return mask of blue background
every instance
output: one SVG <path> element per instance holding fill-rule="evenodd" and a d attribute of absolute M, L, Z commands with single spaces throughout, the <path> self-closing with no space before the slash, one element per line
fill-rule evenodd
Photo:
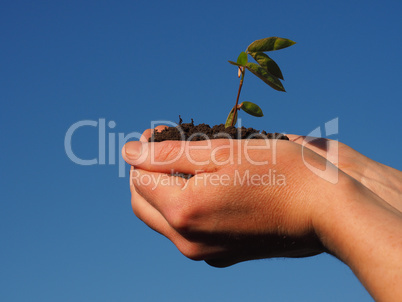
<path fill-rule="evenodd" d="M 149 129 L 151 120 L 169 120 L 177 122 L 179 113 L 186 122 L 193 118 L 198 123 L 218 124 L 224 122 L 236 96 L 238 83 L 236 68 L 226 62 L 232 60 L 254 40 L 270 36 L 286 37 L 298 42 L 295 46 L 271 54 L 284 73 L 286 93 L 276 92 L 251 75 L 246 76 L 242 99 L 258 103 L 266 115 L 260 119 L 243 115 L 243 124 L 267 131 L 306 134 L 334 118 L 339 117 L 339 133 L 336 138 L 377 161 L 401 169 L 401 88 L 402 48 L 401 29 L 402 1 L 72 1 L 15 1 L 1 1 L 0 8 L 1 187 L 0 222 L 0 301 L 371 301 L 370 297 L 349 269 L 334 257 L 324 255 L 303 259 L 275 259 L 246 262 L 224 269 L 211 268 L 203 262 L 194 262 L 181 255 L 171 242 L 151 230 L 135 217 L 131 210 L 128 176 L 119 177 L 118 136 Z M 77 165 L 67 157 L 64 146 L 65 133 L 73 123 L 85 120 L 98 121 L 115 122 L 115 128 L 106 127 L 106 146 L 112 145 L 112 152 L 106 151 L 106 164 L 87 166 Z M 98 158 L 98 127 L 86 126 L 76 131 L 72 140 L 73 152 L 82 159 Z M 116 143 L 108 140 L 108 135 L 116 136 Z"/>

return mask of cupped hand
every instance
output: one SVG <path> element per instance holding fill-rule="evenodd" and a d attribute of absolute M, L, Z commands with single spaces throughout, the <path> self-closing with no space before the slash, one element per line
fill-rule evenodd
<path fill-rule="evenodd" d="M 152 130 L 146 130 L 140 142 L 128 142 L 123 149 L 123 157 L 133 168 L 130 177 L 130 184 L 132 195 L 132 206 L 135 214 L 150 227 L 170 239 L 185 256 L 195 260 L 204 260 L 214 266 L 227 266 L 244 260 L 274 257 L 300 257 L 314 255 L 325 251 L 315 232 L 316 225 L 320 223 L 328 201 L 336 202 L 340 186 L 344 186 L 351 179 L 334 166 L 330 167 L 331 173 L 339 173 L 340 177 L 336 186 L 311 172 L 305 165 L 301 157 L 302 147 L 298 144 L 290 141 L 272 140 L 234 140 L 220 139 L 198 142 L 167 141 L 158 143 L 150 143 L 146 142 Z M 326 160 L 307 148 L 303 155 L 310 163 L 322 170 L 327 166 Z M 177 172 L 194 175 L 190 180 L 171 175 Z"/>

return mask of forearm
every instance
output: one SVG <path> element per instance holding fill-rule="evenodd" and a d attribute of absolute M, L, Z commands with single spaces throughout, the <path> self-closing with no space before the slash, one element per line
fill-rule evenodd
<path fill-rule="evenodd" d="M 336 198 L 326 209 L 322 220 L 316 228 L 318 235 L 324 245 L 330 252 L 348 265 L 371 294 L 378 301 L 402 301 L 402 214 L 390 206 L 369 190 L 357 183 L 349 180 L 340 184 L 343 193 Z"/>

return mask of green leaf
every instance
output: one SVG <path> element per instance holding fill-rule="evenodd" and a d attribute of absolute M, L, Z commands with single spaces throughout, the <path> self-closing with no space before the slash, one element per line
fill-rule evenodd
<path fill-rule="evenodd" d="M 237 115 L 238 117 L 237 111 L 238 111 L 237 109 L 235 115 L 234 113 L 234 109 L 233 107 L 229 114 L 226 121 L 225 126 L 225 128 L 227 128 L 231 126 L 232 126 L 232 120 L 234 119 L 233 125 L 234 127 L 237 121 Z"/>
<path fill-rule="evenodd" d="M 264 116 L 263 115 L 263 113 L 260 107 L 257 105 L 251 102 L 245 101 L 240 105 L 240 109 L 253 116 L 260 117 Z"/>
<path fill-rule="evenodd" d="M 276 90 L 285 92 L 285 90 L 282 84 L 279 79 L 260 66 L 254 63 L 247 63 L 246 68 L 274 89 Z"/>
<path fill-rule="evenodd" d="M 246 53 L 245 52 L 241 52 L 238 57 L 237 62 L 240 66 L 244 66 L 246 65 L 248 61 L 248 57 Z"/>
<path fill-rule="evenodd" d="M 243 66 L 235 62 L 229 60 L 228 62 L 233 65 L 241 67 L 239 66 Z"/>
<path fill-rule="evenodd" d="M 281 49 L 294 45 L 296 42 L 293 41 L 288 39 L 276 37 L 271 37 L 262 39 L 253 42 L 248 46 L 247 51 L 248 52 L 259 52 L 272 51 Z"/>
<path fill-rule="evenodd" d="M 253 52 L 249 54 L 258 62 L 260 66 L 264 68 L 270 73 L 278 78 L 283 80 L 283 76 L 281 71 L 279 67 L 274 60 L 272 60 L 269 56 L 264 53 L 260 52 Z"/>

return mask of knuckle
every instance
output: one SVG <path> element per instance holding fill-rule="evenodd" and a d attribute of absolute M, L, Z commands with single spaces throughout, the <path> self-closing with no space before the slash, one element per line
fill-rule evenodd
<path fill-rule="evenodd" d="M 226 148 L 222 149 L 220 149 L 215 151 L 213 155 L 213 160 L 214 164 L 219 165 L 230 163 L 233 159 L 233 154 Z"/>
<path fill-rule="evenodd" d="M 178 247 L 181 253 L 186 257 L 192 260 L 198 261 L 203 260 L 204 260 L 205 256 L 203 250 L 203 248 L 198 244 L 197 244 L 190 242 L 185 242 Z"/>
<path fill-rule="evenodd" d="M 191 226 L 191 215 L 187 212 L 189 211 L 182 209 L 184 208 L 178 208 L 180 209 L 175 209 L 171 211 L 168 219 L 170 224 L 174 229 L 180 233 L 187 232 L 190 230 Z"/>
<path fill-rule="evenodd" d="M 157 154 L 155 154 L 155 159 L 156 157 L 157 162 L 163 162 L 170 161 L 175 159 L 180 155 L 181 149 L 178 145 L 177 142 L 169 141 L 165 141 L 161 143 L 160 147 L 157 151 Z"/>
<path fill-rule="evenodd" d="M 174 229 L 180 233 L 187 233 L 191 231 L 194 227 L 195 222 L 196 218 L 200 216 L 200 212 L 197 206 L 197 202 L 193 198 L 189 198 L 185 193 L 179 198 L 174 198 L 175 202 L 173 206 L 168 213 L 168 217 L 167 218 L 170 224 Z"/>

